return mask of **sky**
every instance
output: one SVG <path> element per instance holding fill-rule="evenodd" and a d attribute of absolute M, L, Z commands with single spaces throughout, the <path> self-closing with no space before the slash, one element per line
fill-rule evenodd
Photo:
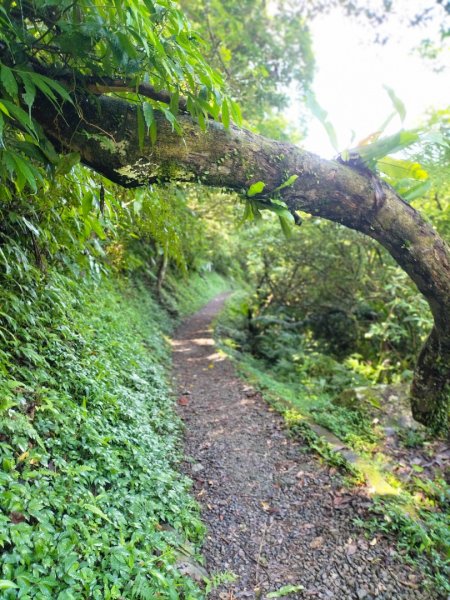
<path fill-rule="evenodd" d="M 388 40 L 384 45 L 374 43 L 374 32 L 368 29 L 361 21 L 353 20 L 336 11 L 330 14 L 317 18 L 311 25 L 313 44 L 316 61 L 316 72 L 313 89 L 319 103 L 328 113 L 328 117 L 336 131 L 340 150 L 353 146 L 378 129 L 394 109 L 384 86 L 390 86 L 405 105 L 407 113 L 404 126 L 413 127 L 419 125 L 428 107 L 443 108 L 450 106 L 450 48 L 446 57 L 447 69 L 438 73 L 433 70 L 430 62 L 425 61 L 413 50 L 426 33 L 431 37 L 436 35 L 440 24 L 437 19 L 429 23 L 427 29 L 405 26 L 394 17 L 385 30 L 389 35 Z M 321 123 L 311 116 L 308 135 L 302 146 L 328 159 L 336 154 Z M 415 5 L 430 4 L 424 0 L 397 0 L 396 5 L 411 8 Z M 390 125 L 387 133 L 392 133 L 402 127 L 398 116 Z M 291 111 L 294 116 L 297 107 L 293 106 Z"/>

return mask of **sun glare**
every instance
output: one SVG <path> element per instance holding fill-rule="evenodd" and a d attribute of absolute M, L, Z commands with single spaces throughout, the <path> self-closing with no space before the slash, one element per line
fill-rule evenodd
<path fill-rule="evenodd" d="M 344 16 L 339 11 L 315 19 L 311 26 L 317 68 L 313 89 L 319 104 L 328 112 L 329 118 L 336 131 L 340 150 L 349 147 L 378 130 L 394 109 L 384 86 L 389 86 L 405 104 L 407 113 L 404 127 L 416 127 L 430 108 L 445 108 L 450 102 L 449 84 L 450 58 L 450 48 L 447 48 L 447 61 L 441 57 L 441 70 L 435 71 L 431 63 L 420 56 L 417 50 L 420 41 L 426 37 L 439 40 L 439 24 L 435 18 L 424 26 L 410 27 L 394 16 L 391 22 L 382 30 L 388 35 L 385 44 L 374 43 L 375 33 L 362 22 Z M 303 146 L 327 158 L 336 154 L 322 125 L 311 116 L 308 135 Z M 400 129 L 401 123 L 398 117 L 388 126 L 390 132 Z"/>

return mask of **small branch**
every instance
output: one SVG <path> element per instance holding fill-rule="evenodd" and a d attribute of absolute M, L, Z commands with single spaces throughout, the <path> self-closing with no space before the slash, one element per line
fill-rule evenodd
<path fill-rule="evenodd" d="M 145 84 L 134 85 L 131 81 L 126 80 L 102 78 L 98 79 L 91 77 L 85 80 L 85 89 L 91 93 L 98 95 L 115 92 L 124 93 L 136 93 L 154 100 L 170 104 L 171 96 L 168 92 L 156 90 L 151 84 Z M 187 112 L 187 100 L 183 97 L 179 99 L 179 109 L 184 112 Z"/>
<path fill-rule="evenodd" d="M 31 58 L 31 64 L 34 71 L 41 74 L 54 79 L 66 86 L 72 91 L 77 84 L 90 93 L 97 95 L 102 95 L 110 93 L 131 93 L 138 94 L 156 101 L 170 104 L 171 100 L 171 94 L 164 90 L 158 90 L 150 84 L 146 83 L 142 83 L 137 85 L 131 79 L 126 79 L 103 77 L 85 77 L 70 70 L 63 72 L 56 72 L 45 66 L 34 58 Z M 180 96 L 178 104 L 180 111 L 187 113 L 187 99 Z"/>

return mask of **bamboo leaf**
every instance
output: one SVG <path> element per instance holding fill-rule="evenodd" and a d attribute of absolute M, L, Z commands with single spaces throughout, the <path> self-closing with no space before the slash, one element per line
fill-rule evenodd
<path fill-rule="evenodd" d="M 144 147 L 145 131 L 145 126 L 144 115 L 142 107 L 138 106 L 136 111 L 137 119 L 137 125 L 138 141 L 139 149 L 142 151 Z"/>
<path fill-rule="evenodd" d="M 31 109 L 35 99 L 36 93 L 36 88 L 31 78 L 25 73 L 21 73 L 21 77 L 25 90 L 25 91 L 22 95 L 22 97 L 29 109 L 29 116 L 31 119 Z"/>
<path fill-rule="evenodd" d="M 151 126 L 154 121 L 154 110 L 152 106 L 149 102 L 143 102 L 142 106 L 143 114 L 146 126 L 147 126 L 147 130 L 150 131 Z"/>
<path fill-rule="evenodd" d="M 405 119 L 406 115 L 406 109 L 404 104 L 398 97 L 395 93 L 393 89 L 386 85 L 384 85 L 384 88 L 388 94 L 391 101 L 402 122 L 402 124 Z"/>
<path fill-rule="evenodd" d="M 227 101 L 225 99 L 222 104 L 222 122 L 225 128 L 228 129 L 230 125 L 230 114 Z"/>
<path fill-rule="evenodd" d="M 278 191 L 284 189 L 284 188 L 292 186 L 298 178 L 298 175 L 294 174 L 295 175 L 290 176 L 285 182 L 276 188 L 275 189 L 274 191 Z"/>
<path fill-rule="evenodd" d="M 2 64 L 0 70 L 0 78 L 2 85 L 10 97 L 16 98 L 18 94 L 18 87 L 16 79 L 11 69 L 5 65 Z"/>
<path fill-rule="evenodd" d="M 240 107 L 238 103 L 232 100 L 229 100 L 230 110 L 231 116 L 236 125 L 241 126 L 242 124 L 242 115 Z"/>
<path fill-rule="evenodd" d="M 403 198 L 408 201 L 411 201 L 415 199 L 423 196 L 430 190 L 431 186 L 431 180 L 427 180 L 412 187 L 407 191 L 402 194 Z"/>

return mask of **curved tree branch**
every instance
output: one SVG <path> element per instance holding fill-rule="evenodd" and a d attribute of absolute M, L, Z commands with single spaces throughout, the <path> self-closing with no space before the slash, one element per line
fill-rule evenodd
<path fill-rule="evenodd" d="M 292 175 L 299 176 L 294 184 L 282 190 L 281 194 L 291 211 L 301 210 L 337 222 L 368 235 L 384 246 L 415 283 L 427 300 L 432 310 L 435 326 L 419 357 L 411 392 L 413 414 L 417 420 L 436 428 L 446 424 L 450 375 L 450 249 L 429 224 L 387 184 L 377 181 L 376 186 L 372 177 L 337 162 L 324 160 L 291 144 L 271 140 L 233 126 L 228 131 L 220 123 L 212 122 L 204 133 L 188 114 L 180 115 L 178 119 L 183 131 L 183 138 L 174 132 L 166 119 L 157 112 L 158 139 L 153 147 L 148 140 L 141 150 L 138 141 L 136 107 L 124 101 L 102 96 L 95 99 L 87 98 L 80 103 L 78 112 L 68 105 L 58 115 L 48 107 L 37 107 L 34 115 L 46 132 L 63 150 L 78 151 L 84 163 L 113 181 L 127 187 L 132 187 L 170 180 L 189 181 L 243 191 L 259 180 L 265 183 L 264 193 L 269 194 Z M 98 126 L 109 135 L 99 135 Z"/>

